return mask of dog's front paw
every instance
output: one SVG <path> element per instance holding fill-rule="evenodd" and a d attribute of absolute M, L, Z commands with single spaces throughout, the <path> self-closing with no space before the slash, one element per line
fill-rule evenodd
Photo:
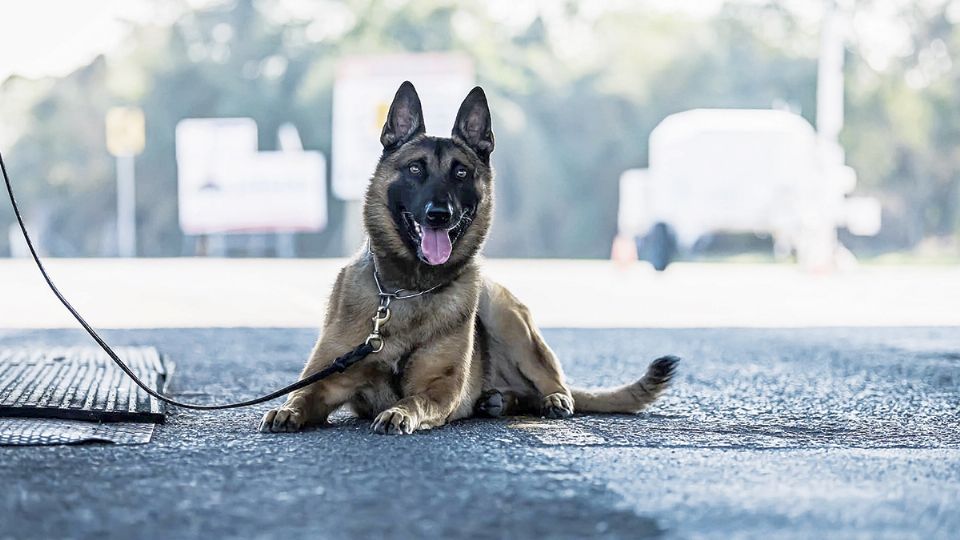
<path fill-rule="evenodd" d="M 293 432 L 298 431 L 303 427 L 305 420 L 305 413 L 300 407 L 284 405 L 279 408 L 268 411 L 264 416 L 259 427 L 259 432 Z"/>
<path fill-rule="evenodd" d="M 374 421 L 371 427 L 376 433 L 396 435 L 410 434 L 417 429 L 418 424 L 412 415 L 402 408 L 397 407 L 393 407 L 379 414 Z"/>
<path fill-rule="evenodd" d="M 561 392 L 557 392 L 544 397 L 542 403 L 542 415 L 548 418 L 566 418 L 574 414 L 574 404 L 572 398 L 566 394 Z"/>

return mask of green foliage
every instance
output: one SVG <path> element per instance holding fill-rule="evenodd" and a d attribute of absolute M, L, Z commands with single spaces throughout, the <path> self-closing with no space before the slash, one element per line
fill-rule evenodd
<path fill-rule="evenodd" d="M 842 136 L 849 162 L 859 173 L 863 188 L 880 195 L 885 204 L 885 227 L 878 241 L 886 247 L 911 247 L 929 237 L 955 235 L 960 229 L 960 83 L 960 64 L 950 60 L 949 51 L 956 51 L 960 42 L 960 28 L 948 21 L 949 1 L 920 5 L 906 2 L 898 18 L 910 28 L 910 54 L 896 58 L 882 71 L 873 69 L 860 57 L 853 57 L 848 69 L 847 128 Z"/>
<path fill-rule="evenodd" d="M 330 155 L 332 82 L 338 60 L 349 54 L 412 51 L 462 51 L 474 59 L 479 80 L 490 96 L 497 139 L 498 206 L 495 227 L 487 252 L 494 256 L 606 257 L 615 231 L 618 179 L 623 170 L 646 165 L 648 132 L 666 115 L 690 108 L 789 106 L 814 122 L 817 35 L 778 3 L 733 2 L 708 19 L 654 10 L 641 3 L 620 3 L 616 9 L 597 9 L 595 4 L 568 1 L 543 7 L 526 19 L 495 4 L 434 1 L 389 2 L 372 0 L 309 3 L 312 13 L 285 12 L 282 3 L 241 0 L 183 14 L 171 25 L 136 25 L 120 50 L 56 81 L 9 80 L 0 87 L 2 97 L 21 96 L 0 110 L 30 106 L 6 157 L 30 217 L 45 226 L 45 245 L 52 254 L 70 256 L 103 255 L 113 252 L 114 165 L 104 146 L 103 117 L 110 106 L 135 104 L 146 110 L 148 147 L 137 160 L 139 237 L 142 255 L 178 255 L 183 248 L 177 220 L 174 126 L 185 117 L 250 116 L 260 125 L 261 148 L 272 149 L 277 126 L 293 120 L 307 147 Z M 930 58 L 930 44 L 938 40 L 957 51 L 960 36 L 943 9 L 909 10 L 916 53 L 881 72 L 868 67 L 855 44 L 848 55 L 848 112 L 843 139 L 850 163 L 859 171 L 862 191 L 883 197 L 888 223 L 877 246 L 911 246 L 927 236 L 953 234 L 960 226 L 960 109 L 960 69 L 930 75 L 920 87 L 906 83 Z M 330 227 L 322 234 L 299 236 L 301 252 L 310 255 L 340 255 L 341 202 L 330 200 Z M 9 213 L 0 213 L 0 225 L 10 222 Z M 0 235 L 0 253 L 7 237 Z"/>

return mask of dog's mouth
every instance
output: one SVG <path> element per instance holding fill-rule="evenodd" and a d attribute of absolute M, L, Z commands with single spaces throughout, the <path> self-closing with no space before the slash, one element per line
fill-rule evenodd
<path fill-rule="evenodd" d="M 456 223 L 450 227 L 440 228 L 421 225 L 410 211 L 402 210 L 403 224 L 410 241 L 416 248 L 418 257 L 425 263 L 435 266 L 444 264 L 448 261 L 453 251 L 453 247 L 469 226 L 473 219 L 472 210 L 468 208 L 462 211 Z"/>

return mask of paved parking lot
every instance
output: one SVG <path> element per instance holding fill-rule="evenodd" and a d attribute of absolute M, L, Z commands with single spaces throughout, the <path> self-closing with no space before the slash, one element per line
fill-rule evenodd
<path fill-rule="evenodd" d="M 546 334 L 576 385 L 620 384 L 639 375 L 652 357 L 673 352 L 684 357 L 676 383 L 663 400 L 639 416 L 578 416 L 562 422 L 533 418 L 468 421 L 402 438 L 372 435 L 366 423 L 343 417 L 339 426 L 296 434 L 259 434 L 254 427 L 265 407 L 209 413 L 174 411 L 148 446 L 0 448 L 0 538 L 100 537 L 115 538 L 344 538 L 348 537 L 605 538 L 955 538 L 960 521 L 960 328 L 838 328 L 797 330 L 748 329 L 548 330 Z M 107 336 L 117 344 L 156 345 L 177 363 L 173 391 L 180 398 L 209 402 L 239 399 L 292 381 L 315 336 L 311 329 L 194 329 L 108 331 Z M 0 330 L 0 346 L 87 343 L 77 331 Z"/>

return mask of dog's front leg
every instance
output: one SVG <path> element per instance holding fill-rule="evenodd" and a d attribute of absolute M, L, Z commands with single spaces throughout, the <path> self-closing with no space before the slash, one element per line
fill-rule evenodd
<path fill-rule="evenodd" d="M 356 390 L 369 375 L 369 364 L 359 364 L 342 373 L 336 373 L 323 380 L 291 393 L 286 401 L 281 407 L 269 411 L 264 415 L 259 428 L 261 432 L 280 432 L 299 431 L 304 425 L 323 423 L 332 412 L 352 397 Z M 342 334 L 333 330 L 327 330 L 315 346 L 308 361 L 301 374 L 300 379 L 305 378 L 330 366 L 337 357 L 352 349 L 334 337 Z"/>
<path fill-rule="evenodd" d="M 377 416 L 372 425 L 373 431 L 383 434 L 409 434 L 418 429 L 426 429 L 443 425 L 460 403 L 470 368 L 473 346 L 473 317 L 457 331 L 447 333 L 420 347 L 411 356 L 405 368 L 402 382 L 403 398 Z"/>

